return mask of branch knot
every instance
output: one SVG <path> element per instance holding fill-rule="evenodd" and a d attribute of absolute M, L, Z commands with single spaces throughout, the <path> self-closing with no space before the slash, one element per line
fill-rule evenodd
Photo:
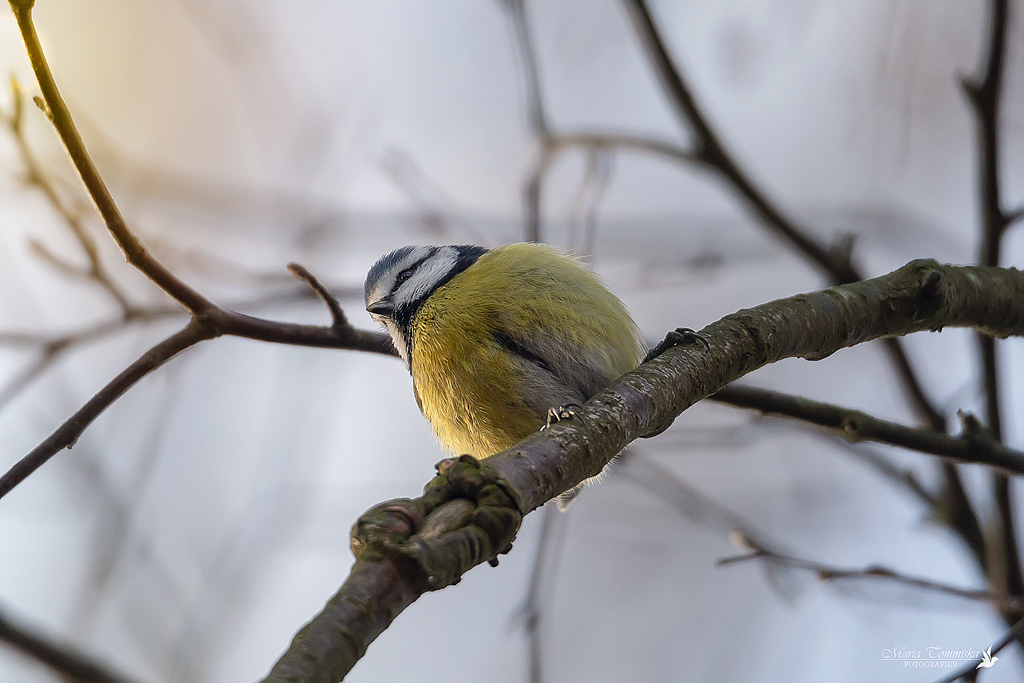
<path fill-rule="evenodd" d="M 510 550 L 523 516 L 498 475 L 489 465 L 467 455 L 438 463 L 438 475 L 426 486 L 422 497 L 414 499 L 397 499 L 375 506 L 358 520 L 351 532 L 351 548 L 357 559 L 364 561 L 393 560 L 424 591 L 437 590 L 459 582 L 463 573 L 485 561 L 497 565 L 497 556 Z"/>

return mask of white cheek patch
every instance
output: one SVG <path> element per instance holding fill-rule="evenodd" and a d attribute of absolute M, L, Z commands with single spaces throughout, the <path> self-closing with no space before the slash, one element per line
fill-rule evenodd
<path fill-rule="evenodd" d="M 432 256 L 417 268 L 412 277 L 398 288 L 394 298 L 396 304 L 405 304 L 414 302 L 426 296 L 434 286 L 438 282 L 454 268 L 457 262 L 458 254 L 454 248 L 447 246 L 441 248 Z M 410 262 L 416 262 L 412 258 Z"/>
<path fill-rule="evenodd" d="M 398 262 L 391 265 L 387 271 L 382 273 L 366 296 L 366 304 L 382 300 L 392 294 L 396 286 L 396 280 L 399 273 L 425 257 L 430 251 L 430 247 L 420 246 L 414 248 Z M 394 301 L 396 297 L 392 297 Z"/>
<path fill-rule="evenodd" d="M 407 343 L 404 334 L 393 321 L 389 319 L 385 321 L 385 326 L 390 335 L 397 350 L 408 368 L 410 365 L 410 361 L 408 353 Z"/>

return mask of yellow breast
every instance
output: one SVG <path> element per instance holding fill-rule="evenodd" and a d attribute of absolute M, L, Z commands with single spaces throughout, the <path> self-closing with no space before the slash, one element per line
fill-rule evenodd
<path fill-rule="evenodd" d="M 511 446 L 542 427 L 547 407 L 586 400 L 601 387 L 637 366 L 643 349 L 636 327 L 621 303 L 584 266 L 544 245 L 514 244 L 492 250 L 431 295 L 413 318 L 411 370 L 420 406 L 445 448 L 457 454 L 465 453 L 484 458 Z"/>

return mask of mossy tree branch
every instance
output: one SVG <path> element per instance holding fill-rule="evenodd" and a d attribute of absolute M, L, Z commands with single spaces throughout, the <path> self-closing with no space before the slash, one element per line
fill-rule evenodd
<path fill-rule="evenodd" d="M 372 641 L 385 630 L 398 613 L 424 592 L 456 583 L 464 571 L 507 550 L 522 517 L 584 479 L 599 473 L 609 460 L 634 439 L 659 432 L 688 407 L 759 367 L 787 358 L 822 359 L 843 348 L 876 339 L 953 326 L 970 327 L 995 336 L 1024 335 L 1024 274 L 1015 269 L 945 266 L 929 260 L 913 262 L 886 276 L 774 301 L 730 315 L 700 331 L 710 346 L 675 347 L 630 373 L 594 397 L 579 411 L 579 420 L 563 421 L 480 463 L 466 456 L 446 464 L 421 498 L 388 501 L 363 516 L 353 529 L 353 548 L 358 558 L 351 575 L 323 612 L 306 625 L 263 683 L 332 683 L 344 677 Z"/>

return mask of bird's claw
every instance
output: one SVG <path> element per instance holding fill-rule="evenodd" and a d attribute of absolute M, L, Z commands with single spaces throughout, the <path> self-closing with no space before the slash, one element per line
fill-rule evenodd
<path fill-rule="evenodd" d="M 583 409 L 578 404 L 567 404 L 554 407 L 548 409 L 546 421 L 545 425 L 541 427 L 541 432 L 549 427 L 563 420 L 572 419 L 582 419 L 578 414 L 576 409 Z"/>
<path fill-rule="evenodd" d="M 668 333 L 663 341 L 649 351 L 643 361 L 645 363 L 659 356 L 673 346 L 695 344 L 701 344 L 709 351 L 711 348 L 710 344 L 706 338 L 690 328 L 680 327 Z"/>

